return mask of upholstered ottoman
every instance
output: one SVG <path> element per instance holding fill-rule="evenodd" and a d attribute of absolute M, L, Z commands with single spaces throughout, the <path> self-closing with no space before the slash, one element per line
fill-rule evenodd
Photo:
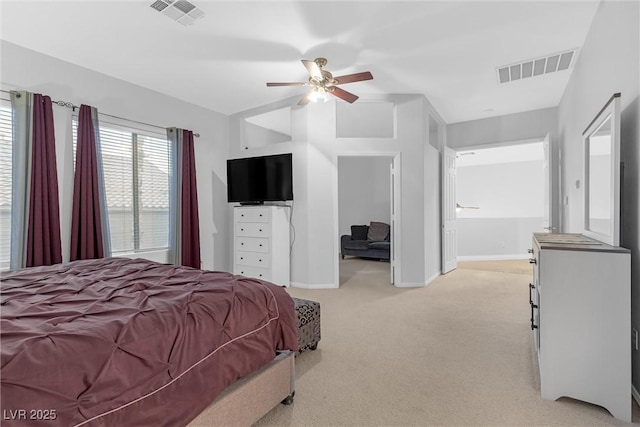
<path fill-rule="evenodd" d="M 320 304 L 314 301 L 297 298 L 293 298 L 297 315 L 298 343 L 300 353 L 301 352 L 308 349 L 312 350 L 316 350 L 321 337 L 320 312 Z"/>

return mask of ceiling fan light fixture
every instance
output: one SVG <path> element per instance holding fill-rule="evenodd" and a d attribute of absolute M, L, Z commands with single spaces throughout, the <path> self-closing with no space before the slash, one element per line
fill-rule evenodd
<path fill-rule="evenodd" d="M 319 101 L 325 102 L 325 103 L 329 101 L 329 95 L 325 89 L 324 87 L 319 86 L 315 88 L 310 95 L 310 100 L 315 103 Z"/>
<path fill-rule="evenodd" d="M 298 103 L 298 105 L 305 105 L 310 102 L 317 102 L 321 99 L 326 103 L 331 95 L 350 103 L 355 102 L 359 97 L 336 86 L 338 85 L 374 79 L 372 75 L 369 71 L 345 75 L 334 78 L 332 73 L 323 69 L 327 62 L 325 58 L 320 57 L 313 61 L 307 60 L 300 60 L 309 73 L 308 81 L 304 82 L 266 82 L 267 87 L 288 86 L 310 86 L 311 88 L 303 98 Z"/>

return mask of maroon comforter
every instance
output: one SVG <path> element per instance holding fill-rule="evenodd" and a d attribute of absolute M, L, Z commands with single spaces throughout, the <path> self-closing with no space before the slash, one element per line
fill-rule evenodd
<path fill-rule="evenodd" d="M 227 386 L 273 359 L 276 350 L 297 350 L 297 335 L 293 301 L 283 288 L 266 282 L 220 272 L 205 271 L 135 259 L 108 258 L 34 268 L 3 274 L 1 281 L 1 402 L 3 426 L 39 425 L 44 426 L 183 426 L 205 408 Z"/>

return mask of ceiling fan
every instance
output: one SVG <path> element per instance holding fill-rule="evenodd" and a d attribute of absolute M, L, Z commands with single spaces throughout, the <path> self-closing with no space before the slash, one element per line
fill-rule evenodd
<path fill-rule="evenodd" d="M 327 100 L 327 94 L 330 94 L 353 104 L 359 97 L 336 86 L 338 85 L 373 79 L 371 72 L 363 72 L 335 77 L 328 71 L 322 68 L 327 64 L 327 59 L 319 57 L 314 60 L 301 60 L 309 74 L 308 82 L 266 83 L 267 87 L 286 86 L 310 86 L 311 88 L 303 98 L 298 103 L 298 105 L 304 105 L 312 101 L 316 101 L 319 99 Z"/>

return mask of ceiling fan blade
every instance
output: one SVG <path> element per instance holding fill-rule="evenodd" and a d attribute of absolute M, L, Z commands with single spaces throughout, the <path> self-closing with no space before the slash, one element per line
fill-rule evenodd
<path fill-rule="evenodd" d="M 311 95 L 313 94 L 314 90 L 312 89 L 302 98 L 300 100 L 297 105 L 304 105 L 308 104 L 311 100 Z"/>
<path fill-rule="evenodd" d="M 356 101 L 359 97 L 338 87 L 334 86 L 330 87 L 329 93 L 350 103 L 352 103 Z"/>
<path fill-rule="evenodd" d="M 309 83 L 303 82 L 275 82 L 277 83 L 272 82 L 268 82 L 267 84 L 266 82 L 267 87 L 287 86 L 303 86 L 308 84 Z"/>
<path fill-rule="evenodd" d="M 331 84 L 335 85 L 343 84 L 373 79 L 372 73 L 368 72 L 364 72 L 334 77 L 335 82 Z"/>
<path fill-rule="evenodd" d="M 301 61 L 308 71 L 309 75 L 313 78 L 318 80 L 322 80 L 323 78 L 322 73 L 320 68 L 315 61 L 307 60 L 301 60 Z"/>

